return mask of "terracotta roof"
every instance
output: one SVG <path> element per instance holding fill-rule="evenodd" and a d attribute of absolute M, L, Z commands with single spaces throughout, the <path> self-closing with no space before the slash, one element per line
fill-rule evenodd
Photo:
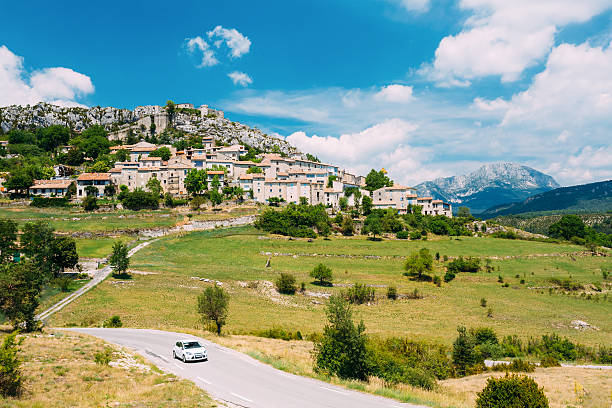
<path fill-rule="evenodd" d="M 162 159 L 159 157 L 153 157 L 149 156 L 147 157 L 141 158 L 140 161 L 159 161 Z"/>
<path fill-rule="evenodd" d="M 142 167 L 138 168 L 139 173 L 140 172 L 153 171 L 159 171 L 160 169 L 160 167 L 152 166 L 148 167 Z"/>
<path fill-rule="evenodd" d="M 78 176 L 77 180 L 79 181 L 83 181 L 104 180 L 110 180 L 110 173 L 82 173 L 82 174 Z"/>
<path fill-rule="evenodd" d="M 340 190 L 335 190 L 332 188 L 325 188 L 324 191 L 326 193 L 341 193 L 344 191 Z"/>
<path fill-rule="evenodd" d="M 432 197 L 421 197 L 417 198 L 417 201 L 428 201 L 432 200 Z"/>
<path fill-rule="evenodd" d="M 122 168 L 115 168 L 117 167 L 110 169 L 109 173 L 120 173 L 122 172 Z"/>
<path fill-rule="evenodd" d="M 223 171 L 211 170 L 207 170 L 207 174 L 219 175 L 223 175 L 226 173 Z"/>
<path fill-rule="evenodd" d="M 403 186 L 399 185 L 394 186 L 386 187 L 386 189 L 391 190 L 415 190 L 414 188 L 410 187 Z"/>
<path fill-rule="evenodd" d="M 34 184 L 29 188 L 68 188 L 73 181 L 74 180 L 61 179 L 58 179 L 54 180 L 34 180 Z"/>
<path fill-rule="evenodd" d="M 220 152 L 227 152 L 242 151 L 246 150 L 242 145 L 236 144 L 234 145 L 233 145 L 219 149 Z"/>
<path fill-rule="evenodd" d="M 433 200 L 432 203 L 437 204 L 443 203 L 443 201 L 441 200 Z"/>
<path fill-rule="evenodd" d="M 417 198 L 417 194 L 407 194 L 406 197 L 409 198 Z"/>
<path fill-rule="evenodd" d="M 288 176 L 288 174 L 284 172 L 277 172 L 277 176 Z"/>
<path fill-rule="evenodd" d="M 239 161 L 233 161 L 234 165 L 248 165 L 253 166 L 257 165 L 257 163 L 250 161 L 243 161 L 237 160 Z"/>
<path fill-rule="evenodd" d="M 253 178 L 253 174 L 245 174 L 240 176 L 239 175 L 239 179 L 244 180 L 252 180 Z"/>

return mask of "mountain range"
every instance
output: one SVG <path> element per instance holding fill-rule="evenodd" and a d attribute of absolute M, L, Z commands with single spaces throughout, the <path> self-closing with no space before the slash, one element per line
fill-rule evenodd
<path fill-rule="evenodd" d="M 534 169 L 520 164 L 507 162 L 499 162 L 485 165 L 469 174 L 437 179 L 421 183 L 415 187 L 419 196 L 431 196 L 452 203 L 454 207 L 467 206 L 475 215 L 492 207 L 511 202 L 521 201 L 532 195 L 548 191 L 559 187 L 558 183 L 552 177 Z"/>

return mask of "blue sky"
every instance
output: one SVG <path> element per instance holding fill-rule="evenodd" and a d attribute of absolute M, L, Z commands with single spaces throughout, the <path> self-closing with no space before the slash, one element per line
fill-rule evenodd
<path fill-rule="evenodd" d="M 489 161 L 516 161 L 551 174 L 565 185 L 612 178 L 612 0 L 518 0 L 511 2 L 500 0 L 407 0 L 309 1 L 143 2 L 61 2 L 61 6 L 44 1 L 3 4 L 4 23 L 0 26 L 0 105 L 35 103 L 40 100 L 64 104 L 96 105 L 129 108 L 149 104 L 164 104 L 166 100 L 207 104 L 224 110 L 228 117 L 286 138 L 303 150 L 363 174 L 371 167 L 385 167 L 393 178 L 404 184 L 468 172 Z"/>

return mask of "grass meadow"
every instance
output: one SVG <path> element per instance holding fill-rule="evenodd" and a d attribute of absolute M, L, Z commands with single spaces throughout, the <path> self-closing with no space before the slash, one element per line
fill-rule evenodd
<path fill-rule="evenodd" d="M 132 257 L 132 268 L 149 274 L 136 274 L 128 281 L 109 279 L 61 311 L 50 320 L 53 325 L 98 326 L 111 315 L 119 315 L 125 325 L 133 327 L 201 329 L 202 325 L 195 311 L 196 297 L 209 283 L 194 278 L 206 278 L 221 281 L 232 297 L 226 332 L 238 334 L 278 327 L 307 334 L 321 331 L 326 322 L 324 299 L 315 295 L 338 292 L 357 282 L 376 286 L 377 299 L 373 304 L 355 306 L 356 316 L 364 320 L 369 334 L 376 336 L 406 336 L 450 345 L 455 337 L 457 325 L 492 327 L 500 335 L 516 334 L 523 338 L 554 332 L 586 345 L 609 344 L 612 336 L 612 298 L 598 293 L 597 299 L 549 292 L 550 278 L 570 278 L 583 284 L 602 284 L 602 269 L 611 269 L 610 257 L 562 256 L 584 249 L 579 246 L 487 238 L 433 239 L 422 242 L 391 240 L 376 242 L 362 237 L 319 239 L 312 242 L 267 236 L 250 227 L 190 233 L 160 239 Z M 405 256 L 423 247 L 448 256 L 464 255 L 503 258 L 493 260 L 494 272 L 463 273 L 450 283 L 437 287 L 429 282 L 416 282 L 402 275 Z M 307 294 L 279 295 L 266 282 L 273 282 L 282 271 L 295 274 L 298 284 L 305 282 Z M 333 269 L 335 287 L 321 287 L 314 284 L 307 273 L 321 261 Z M 423 298 L 391 301 L 384 298 L 389 285 L 396 286 L 399 294 L 408 294 L 417 289 Z M 571 327 L 571 320 L 584 320 L 600 330 L 578 331 Z M 436 261 L 436 275 L 444 275 L 444 264 Z M 510 286 L 505 288 L 498 281 L 498 275 Z M 481 298 L 486 299 L 487 307 L 481 307 Z M 270 258 L 270 267 L 265 266 Z"/>

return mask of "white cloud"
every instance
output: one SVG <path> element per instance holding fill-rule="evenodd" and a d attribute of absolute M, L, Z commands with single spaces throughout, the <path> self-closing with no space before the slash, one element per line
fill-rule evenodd
<path fill-rule="evenodd" d="M 229 76 L 235 85 L 239 85 L 245 87 L 252 83 L 253 81 L 251 77 L 247 74 L 243 72 L 235 71 L 228 74 L 228 78 Z"/>
<path fill-rule="evenodd" d="M 548 53 L 554 45 L 554 37 L 559 27 L 572 23 L 579 23 L 587 21 L 612 6 L 610 0 L 512 0 L 461 0 L 459 6 L 473 14 L 466 20 L 463 29 L 460 33 L 443 38 L 436 51 L 433 65 L 424 67 L 421 72 L 444 86 L 467 86 L 472 79 L 493 75 L 500 75 L 503 82 L 516 81 L 525 69 L 541 61 Z"/>
<path fill-rule="evenodd" d="M 219 25 L 207 33 L 208 37 L 211 39 L 216 39 L 214 45 L 219 49 L 223 42 L 231 50 L 230 55 L 234 58 L 238 58 L 250 51 L 251 41 L 245 36 L 235 29 L 226 29 Z"/>
<path fill-rule="evenodd" d="M 201 62 L 197 67 L 208 67 L 216 65 L 219 63 L 218 59 L 215 57 L 214 50 L 211 49 L 209 44 L 200 36 L 195 37 L 186 39 L 186 45 L 189 52 L 193 55 L 198 49 L 202 54 L 202 58 Z"/>
<path fill-rule="evenodd" d="M 428 10 L 430 5 L 430 0 L 390 0 L 398 4 L 402 7 L 409 11 L 423 12 Z"/>
<path fill-rule="evenodd" d="M 33 104 L 43 101 L 65 106 L 83 106 L 76 101 L 76 99 L 94 92 L 94 87 L 90 78 L 69 68 L 58 67 L 46 68 L 30 73 L 26 72 L 23 66 L 23 58 L 13 53 L 5 46 L 0 46 L 0 107 L 15 104 L 20 105 Z"/>
<path fill-rule="evenodd" d="M 409 102 L 413 100 L 413 90 L 412 86 L 408 86 L 397 84 L 392 84 L 382 88 L 374 97 L 379 100 L 396 103 L 405 103 Z"/>

